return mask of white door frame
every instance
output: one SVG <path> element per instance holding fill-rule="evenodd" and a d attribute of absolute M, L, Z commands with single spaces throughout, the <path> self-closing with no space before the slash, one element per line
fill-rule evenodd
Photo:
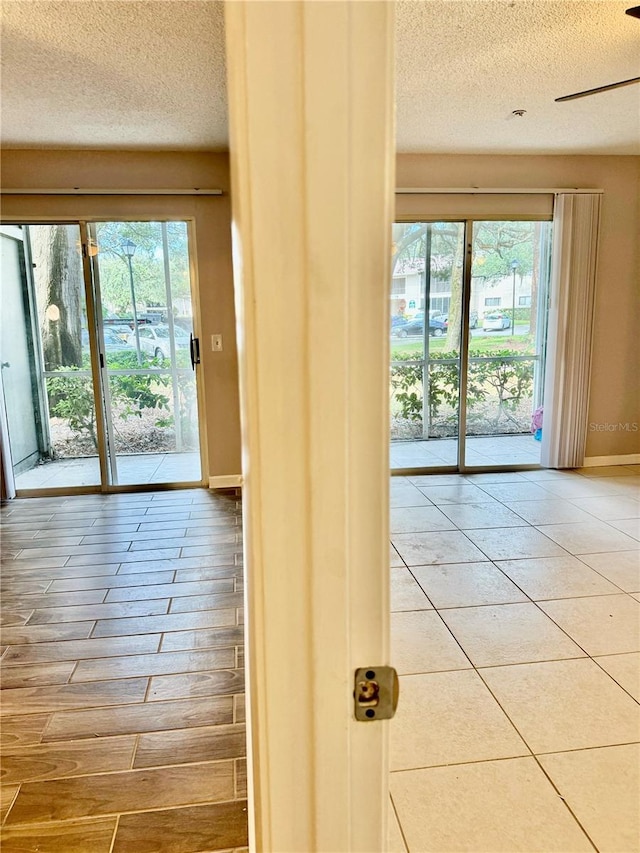
<path fill-rule="evenodd" d="M 388 722 L 355 722 L 353 682 L 356 667 L 389 664 L 388 473 L 388 286 L 394 179 L 393 91 L 394 4 L 385 2 L 230 2 L 226 3 L 233 201 L 233 233 L 241 392 L 247 593 L 250 849 L 282 853 L 383 850 L 386 837 L 388 776 L 387 757 Z"/>

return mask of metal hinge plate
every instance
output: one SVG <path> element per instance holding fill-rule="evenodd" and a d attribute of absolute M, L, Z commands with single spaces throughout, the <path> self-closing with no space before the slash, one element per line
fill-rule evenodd
<path fill-rule="evenodd" d="M 399 684 L 397 672 L 392 666 L 372 666 L 357 669 L 355 673 L 354 690 L 354 712 L 357 721 L 372 721 L 393 718 L 397 707 L 399 692 Z"/>

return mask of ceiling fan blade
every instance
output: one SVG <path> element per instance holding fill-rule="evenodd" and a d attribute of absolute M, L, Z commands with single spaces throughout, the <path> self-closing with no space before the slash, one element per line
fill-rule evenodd
<path fill-rule="evenodd" d="M 636 77 L 599 87 L 560 97 L 555 99 L 556 102 L 562 102 L 572 100 L 615 89 L 634 84 L 640 82 L 640 77 Z"/>
<path fill-rule="evenodd" d="M 625 9 L 625 13 L 631 16 L 638 18 L 640 18 L 640 6 L 635 6 L 637 7 L 632 7 L 626 10 Z"/>

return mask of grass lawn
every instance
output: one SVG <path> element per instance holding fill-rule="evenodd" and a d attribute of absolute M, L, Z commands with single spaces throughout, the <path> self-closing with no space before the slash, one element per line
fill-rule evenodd
<path fill-rule="evenodd" d="M 534 345 L 529 336 L 525 335 L 519 335 L 512 337 L 501 335 L 497 337 L 486 335 L 472 336 L 471 347 L 473 354 L 487 355 L 505 350 L 509 350 L 522 355 L 535 355 Z M 391 337 L 391 357 L 401 354 L 414 356 L 418 359 L 422 357 L 423 349 L 423 339 L 406 339 Z M 429 353 L 441 353 L 445 350 L 446 337 L 439 338 L 431 337 L 429 341 Z"/>

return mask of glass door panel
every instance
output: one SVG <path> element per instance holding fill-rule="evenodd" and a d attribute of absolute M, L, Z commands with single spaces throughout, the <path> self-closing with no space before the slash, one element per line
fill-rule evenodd
<path fill-rule="evenodd" d="M 193 320 L 187 222 L 101 222 L 90 225 L 94 281 L 99 309 L 98 337 L 101 353 L 110 479 L 112 485 L 132 485 L 179 482 L 202 482 L 195 369 L 192 363 Z"/>
<path fill-rule="evenodd" d="M 458 464 L 460 348 L 465 234 L 464 222 L 410 222 L 394 224 L 391 295 L 391 469 L 454 467 Z"/>
<path fill-rule="evenodd" d="M 540 464 L 540 433 L 536 433 L 542 413 L 536 411 L 542 406 L 550 265 L 551 223 L 538 221 L 473 222 L 472 262 L 470 300 L 471 317 L 477 317 L 477 327 L 470 332 L 466 416 L 465 467 L 493 467 L 522 464 Z"/>
<path fill-rule="evenodd" d="M 101 480 L 98 450 L 98 431 L 91 363 L 80 233 L 78 224 L 48 224 L 44 225 L 4 226 L 2 230 L 2 374 L 9 426 L 9 440 L 17 490 L 98 486 Z"/>

